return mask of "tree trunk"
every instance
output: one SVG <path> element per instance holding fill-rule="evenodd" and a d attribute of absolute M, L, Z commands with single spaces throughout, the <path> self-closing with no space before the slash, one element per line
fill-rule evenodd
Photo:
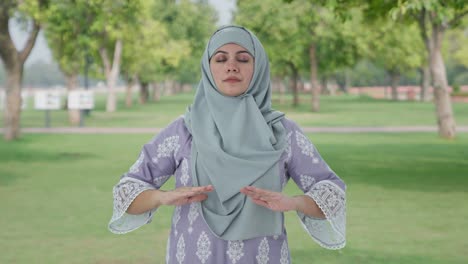
<path fill-rule="evenodd" d="M 20 134 L 20 118 L 22 101 L 21 94 L 21 86 L 23 70 L 23 65 L 16 64 L 12 65 L 5 65 L 7 75 L 6 78 L 6 89 L 5 93 L 6 99 L 4 111 L 4 119 L 3 123 L 4 129 L 4 139 L 8 141 L 13 140 L 19 138 Z"/>
<path fill-rule="evenodd" d="M 148 102 L 149 96 L 149 83 L 147 82 L 140 82 L 140 90 L 139 103 L 142 104 L 146 104 Z"/>
<path fill-rule="evenodd" d="M 314 112 L 318 112 L 320 108 L 320 87 L 318 83 L 318 77 L 317 72 L 318 64 L 316 56 L 316 49 L 314 44 L 311 44 L 309 48 L 310 64 L 310 71 L 311 85 L 312 101 L 312 105 L 311 110 Z"/>
<path fill-rule="evenodd" d="M 434 100 L 436 107 L 436 111 L 439 134 L 442 138 L 453 139 L 456 134 L 456 125 L 453 113 L 451 99 L 448 90 L 445 65 L 442 56 L 441 49 L 444 31 L 443 27 L 434 23 L 432 27 L 432 43 L 430 67 L 433 80 L 434 92 Z"/>
<path fill-rule="evenodd" d="M 286 87 L 282 79 L 279 79 L 279 90 L 280 96 L 279 100 L 280 104 L 284 104 L 285 103 L 285 99 Z"/>
<path fill-rule="evenodd" d="M 137 78 L 138 77 L 134 76 L 130 78 L 129 77 L 127 81 L 126 92 L 125 101 L 125 105 L 127 108 L 131 108 L 133 104 L 133 88 L 136 84 L 137 82 Z"/>
<path fill-rule="evenodd" d="M 420 91 L 420 100 L 423 101 L 428 101 L 429 99 L 429 92 L 431 80 L 430 71 L 430 67 L 426 64 L 427 65 L 423 65 L 420 69 L 421 76 L 420 85 L 421 90 Z"/>
<path fill-rule="evenodd" d="M 164 83 L 164 89 L 165 95 L 173 95 L 174 91 L 174 81 L 170 79 L 166 79 Z"/>
<path fill-rule="evenodd" d="M 344 72 L 344 84 L 343 91 L 346 95 L 347 94 L 349 93 L 349 89 L 351 85 L 351 74 L 349 69 L 345 69 Z"/>
<path fill-rule="evenodd" d="M 389 74 L 390 74 L 390 78 L 392 95 L 392 100 L 397 101 L 398 99 L 398 88 L 400 80 L 400 75 L 398 72 L 394 71 L 390 71 Z"/>
<path fill-rule="evenodd" d="M 275 90 L 279 95 L 279 104 L 284 104 L 284 98 L 285 88 L 283 82 L 282 84 L 282 79 L 279 77 L 274 77 L 273 81 L 274 87 L 275 85 Z"/>
<path fill-rule="evenodd" d="M 36 41 L 40 28 L 39 24 L 33 21 L 33 27 L 22 50 L 18 52 L 13 42 L 9 31 L 8 24 L 10 18 L 11 10 L 9 10 L 15 6 L 14 1 L 3 3 L 0 9 L 0 58 L 2 59 L 6 74 L 6 82 L 5 91 L 6 101 L 3 116 L 4 138 L 6 141 L 10 141 L 19 138 L 20 134 L 20 124 L 21 106 L 22 102 L 21 93 L 23 70 L 24 63 L 28 57 Z"/>
<path fill-rule="evenodd" d="M 293 98 L 293 106 L 296 107 L 299 105 L 298 88 L 298 73 L 297 69 L 294 68 L 292 76 L 292 80 L 291 84 L 292 84 Z"/>
<path fill-rule="evenodd" d="M 321 85 L 322 89 L 321 90 L 321 94 L 326 95 L 330 95 L 330 91 L 328 85 L 328 78 L 324 76 L 322 76 L 321 81 Z"/>
<path fill-rule="evenodd" d="M 156 82 L 154 82 L 152 83 L 153 91 L 153 101 L 155 102 L 159 102 L 160 100 L 161 94 L 161 90 L 160 83 Z"/>
<path fill-rule="evenodd" d="M 292 105 L 293 107 L 297 107 L 299 105 L 298 90 L 298 74 L 299 76 L 298 70 L 293 63 L 289 63 L 289 64 L 291 70 L 290 87 L 293 94 L 293 100 Z"/>
<path fill-rule="evenodd" d="M 346 69 L 341 72 L 336 74 L 335 75 L 335 80 L 338 86 L 338 89 L 342 91 L 343 93 L 348 94 L 349 92 L 350 83 L 351 79 L 349 69 Z"/>
<path fill-rule="evenodd" d="M 432 43 L 429 37 L 428 32 L 428 22 L 429 22 L 427 10 L 423 8 L 419 14 L 418 23 L 420 31 L 420 34 L 426 48 L 426 55 L 424 59 L 421 71 L 421 91 L 420 93 L 421 101 L 425 101 L 429 99 L 429 95 L 428 92 L 431 85 L 431 68 L 430 70 L 431 57 Z"/>
<path fill-rule="evenodd" d="M 114 55 L 112 63 L 112 67 L 110 61 L 107 55 L 107 51 L 103 46 L 99 50 L 105 69 L 108 92 L 106 106 L 106 112 L 116 112 L 117 101 L 115 87 L 120 69 L 120 62 L 122 50 L 122 42 L 119 38 L 115 44 Z"/>
<path fill-rule="evenodd" d="M 67 90 L 69 92 L 77 89 L 78 87 L 78 76 L 77 72 L 72 74 L 65 74 Z M 78 109 L 68 109 L 68 114 L 69 124 L 72 126 L 79 126 L 80 124 L 80 110 Z"/>

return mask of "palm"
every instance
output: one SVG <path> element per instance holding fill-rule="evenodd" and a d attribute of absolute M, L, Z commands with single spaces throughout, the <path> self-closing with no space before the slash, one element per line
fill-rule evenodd
<path fill-rule="evenodd" d="M 203 186 L 201 187 L 183 187 L 177 188 L 171 191 L 166 192 L 164 196 L 164 200 L 161 202 L 165 205 L 171 205 L 178 206 L 194 202 L 199 202 L 205 200 L 207 197 L 207 192 L 211 192 L 214 188 L 211 186 Z"/>
<path fill-rule="evenodd" d="M 287 211 L 294 210 L 295 207 L 293 199 L 279 192 L 275 192 L 254 187 L 250 186 L 242 188 L 241 192 L 248 196 L 256 204 L 267 208 L 274 211 L 284 212 Z"/>

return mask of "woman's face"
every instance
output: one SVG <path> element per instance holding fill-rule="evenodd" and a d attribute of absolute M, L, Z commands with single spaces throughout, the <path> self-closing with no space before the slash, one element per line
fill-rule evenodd
<path fill-rule="evenodd" d="M 210 60 L 210 69 L 216 85 L 219 91 L 226 96 L 237 96 L 243 94 L 248 88 L 254 72 L 254 59 L 246 49 L 239 45 L 231 43 L 230 44 L 226 44 L 217 49 Z"/>

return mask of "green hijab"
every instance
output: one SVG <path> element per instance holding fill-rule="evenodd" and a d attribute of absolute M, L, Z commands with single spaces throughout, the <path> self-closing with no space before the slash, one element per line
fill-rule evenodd
<path fill-rule="evenodd" d="M 278 235 L 282 233 L 283 219 L 282 214 L 257 205 L 240 192 L 241 188 L 249 185 L 278 192 L 281 190 L 278 162 L 285 147 L 285 129 L 280 121 L 285 115 L 271 109 L 271 89 L 269 64 L 266 52 L 258 39 L 249 31 L 242 27 L 234 26 L 227 26 L 221 28 L 213 34 L 208 43 L 202 58 L 202 77 L 197 89 L 194 101 L 185 114 L 185 123 L 192 135 L 191 167 L 194 186 L 214 185 L 214 191 L 208 194 L 208 198 L 201 203 L 202 214 L 209 227 L 217 237 L 227 240 L 241 240 L 268 235 Z M 210 70 L 209 60 L 218 48 L 230 42 L 243 46 L 254 58 L 254 72 L 250 85 L 244 94 L 234 97 L 224 96 L 217 88 Z"/>

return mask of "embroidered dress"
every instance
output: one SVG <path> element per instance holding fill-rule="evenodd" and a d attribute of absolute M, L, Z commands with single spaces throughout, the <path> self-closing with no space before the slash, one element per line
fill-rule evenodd
<path fill-rule="evenodd" d="M 291 178 L 303 192 L 314 200 L 325 214 L 326 219 L 320 219 L 307 216 L 297 212 L 302 224 L 308 234 L 321 246 L 328 249 L 339 249 L 345 246 L 346 203 L 344 182 L 334 173 L 321 157 L 314 146 L 295 123 L 287 119 L 282 119 L 283 125 L 288 130 L 287 138 L 288 144 L 282 156 L 278 166 L 283 188 Z M 113 191 L 114 201 L 113 215 L 109 225 L 110 232 L 121 234 L 129 232 L 150 222 L 156 213 L 157 209 L 138 215 L 132 215 L 125 213 L 128 207 L 138 194 L 149 189 L 159 189 L 173 174 L 176 187 L 192 186 L 192 178 L 190 172 L 191 135 L 185 126 L 183 118 L 179 118 L 162 131 L 152 140 L 144 146 L 137 160 L 115 186 Z M 201 214 L 199 202 L 175 207 L 173 215 L 170 235 L 168 239 L 166 263 L 202 263 L 206 264 L 225 263 L 258 263 L 281 264 L 290 263 L 290 255 L 285 227 L 280 236 L 267 236 L 244 240 L 223 240 L 213 235 Z M 262 223 L 251 223 L 256 226 Z"/>

